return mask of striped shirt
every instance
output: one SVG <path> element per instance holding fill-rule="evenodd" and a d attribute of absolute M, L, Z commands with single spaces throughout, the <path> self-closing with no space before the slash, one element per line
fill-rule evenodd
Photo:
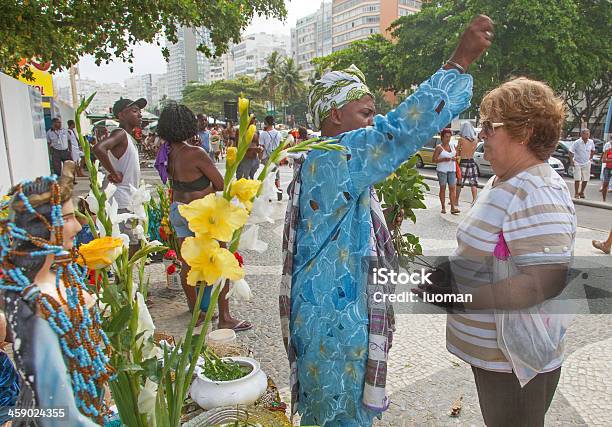
<path fill-rule="evenodd" d="M 452 269 L 459 291 L 468 293 L 473 289 L 493 282 L 493 252 L 502 231 L 514 263 L 519 267 L 547 263 L 570 263 L 576 231 L 576 215 L 569 191 L 563 179 L 545 162 L 525 170 L 507 181 L 494 183 L 495 177 L 491 178 L 467 216 L 460 224 L 457 233 L 458 248 L 451 258 Z M 492 371 L 512 372 L 511 366 L 497 344 L 497 332 L 494 314 L 487 312 L 471 312 L 448 314 L 446 331 L 447 348 L 450 352 L 473 366 Z M 561 365 L 562 359 L 552 361 L 543 371 L 554 370 Z"/>

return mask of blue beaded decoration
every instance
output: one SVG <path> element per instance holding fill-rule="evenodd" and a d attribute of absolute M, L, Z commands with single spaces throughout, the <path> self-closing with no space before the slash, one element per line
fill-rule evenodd
<path fill-rule="evenodd" d="M 0 212 L 17 204 L 23 210 L 35 215 L 48 226 L 51 232 L 51 241 L 32 236 L 9 219 L 0 220 L 0 255 L 1 263 L 0 290 L 20 293 L 23 300 L 36 302 L 39 310 L 57 336 L 69 372 L 77 406 L 80 412 L 102 425 L 109 411 L 104 400 L 103 386 L 114 376 L 114 371 L 110 364 L 109 339 L 101 327 L 100 313 L 95 305 L 91 308 L 87 308 L 83 296 L 88 290 L 86 284 L 87 268 L 81 267 L 75 262 L 78 254 L 75 248 L 70 254 L 63 247 L 63 228 L 62 203 L 57 175 L 22 182 L 12 190 L 10 201 L 0 202 Z M 55 256 L 56 276 L 56 286 L 60 301 L 47 294 L 41 293 L 40 289 L 28 279 L 23 270 L 11 262 L 12 257 L 25 256 L 35 258 L 49 255 Z M 29 185 L 48 184 L 50 189 L 51 223 L 35 210 L 24 191 Z M 38 249 L 26 252 L 14 250 L 17 241 L 25 241 L 33 243 Z M 65 299 L 60 289 L 63 283 L 65 290 Z M 12 211 L 10 215 L 19 215 Z"/>

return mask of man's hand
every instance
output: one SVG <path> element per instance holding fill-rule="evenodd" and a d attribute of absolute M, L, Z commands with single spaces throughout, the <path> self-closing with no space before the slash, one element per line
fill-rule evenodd
<path fill-rule="evenodd" d="M 457 47 L 450 60 L 462 66 L 465 70 L 485 52 L 490 46 L 494 36 L 494 25 L 492 20 L 488 17 L 484 15 L 479 15 L 472 20 L 468 28 L 463 32 Z"/>
<path fill-rule="evenodd" d="M 114 184 L 119 184 L 122 182 L 123 178 L 123 177 L 122 173 L 118 172 L 114 172 L 108 175 L 108 177 L 109 181 Z"/>

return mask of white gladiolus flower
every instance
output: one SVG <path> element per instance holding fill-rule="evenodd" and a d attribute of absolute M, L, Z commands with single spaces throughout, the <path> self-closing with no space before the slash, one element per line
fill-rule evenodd
<path fill-rule="evenodd" d="M 109 182 L 106 187 L 104 191 L 107 200 L 110 200 L 116 191 L 117 187 L 113 184 Z"/>
<path fill-rule="evenodd" d="M 268 244 L 265 242 L 258 239 L 258 235 L 259 225 L 252 225 L 244 230 L 241 236 L 238 251 L 249 250 L 253 250 L 261 253 L 267 250 Z"/>
<path fill-rule="evenodd" d="M 99 205 L 98 201 L 95 197 L 91 191 L 90 191 L 87 196 L 85 200 L 88 205 L 91 212 L 97 215 L 99 210 Z"/>
<path fill-rule="evenodd" d="M 151 200 L 150 185 L 143 183 L 137 188 L 130 185 L 131 194 L 130 201 L 130 205 L 128 206 L 128 210 L 133 213 L 140 220 L 144 220 L 148 217 L 145 209 L 144 204 L 149 202 Z"/>
<path fill-rule="evenodd" d="M 99 160 L 96 160 L 94 163 L 95 171 L 96 169 L 97 183 L 99 188 L 101 188 L 105 177 L 104 173 L 100 171 L 100 164 Z"/>
<path fill-rule="evenodd" d="M 277 172 L 273 171 L 268 173 L 262 184 L 263 189 L 260 197 L 266 199 L 271 202 L 277 200 L 277 188 L 275 185 L 276 173 Z"/>
<path fill-rule="evenodd" d="M 151 380 L 147 378 L 145 384 L 140 393 L 138 397 L 138 409 L 139 413 L 147 415 L 147 418 L 153 421 L 152 425 L 155 425 L 155 407 L 158 384 Z"/>
<path fill-rule="evenodd" d="M 253 203 L 253 206 L 251 210 L 251 214 L 248 220 L 248 224 L 256 224 L 264 222 L 274 223 L 272 216 L 275 209 L 273 202 L 277 201 L 277 190 L 275 184 L 275 172 L 270 172 L 262 183 L 262 190 L 260 196 L 256 197 Z"/>
<path fill-rule="evenodd" d="M 129 213 L 125 213 L 119 214 L 117 201 L 114 199 L 111 201 L 107 201 L 105 204 L 105 209 L 106 213 L 112 224 L 112 231 L 111 236 L 120 238 L 124 241 L 124 246 L 129 247 L 129 238 L 127 235 L 120 233 L 119 223 L 133 219 L 134 215 Z M 98 217 L 96 223 L 100 237 L 106 237 L 106 232 L 103 225 Z"/>
<path fill-rule="evenodd" d="M 254 200 L 250 215 L 247 223 L 252 224 L 256 224 L 264 222 L 274 223 L 274 221 L 271 217 L 274 211 L 274 207 L 271 201 L 266 197 L 262 195 Z"/>
<path fill-rule="evenodd" d="M 140 224 L 138 224 L 134 229 L 133 231 L 135 236 L 140 240 L 146 240 L 145 233 L 143 226 Z"/>
<path fill-rule="evenodd" d="M 161 349 L 150 339 L 153 337 L 155 326 L 147 307 L 143 296 L 140 292 L 136 292 L 136 297 L 138 305 L 138 322 L 136 336 L 140 335 L 136 343 L 142 346 L 142 355 L 144 360 L 155 357 L 157 358 L 161 357 Z"/>
<path fill-rule="evenodd" d="M 229 291 L 226 296 L 226 300 L 233 296 L 236 300 L 249 301 L 252 297 L 252 293 L 248 284 L 245 279 L 241 279 L 236 281 L 231 282 L 231 286 Z"/>

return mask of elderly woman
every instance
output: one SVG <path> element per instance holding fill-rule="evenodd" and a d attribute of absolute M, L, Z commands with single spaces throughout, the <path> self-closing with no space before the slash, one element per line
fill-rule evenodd
<path fill-rule="evenodd" d="M 547 316 L 538 309 L 562 290 L 572 253 L 576 231 L 576 213 L 565 181 L 548 166 L 547 159 L 556 148 L 565 116 L 563 103 L 545 83 L 517 77 L 486 94 L 480 106 L 485 155 L 495 173 L 459 227 L 457 233 L 458 247 L 450 262 L 459 293 L 472 294 L 473 301 L 464 312 L 449 314 L 447 321 L 447 349 L 472 366 L 484 422 L 490 426 L 520 425 L 541 426 L 558 384 L 563 357 L 562 344 L 566 325 L 559 325 L 553 316 Z M 518 334 L 522 330 L 539 331 L 529 336 Z M 539 319 L 544 328 L 534 328 Z M 555 335 L 552 326 L 559 326 Z M 528 368 L 525 361 L 533 361 Z"/>

